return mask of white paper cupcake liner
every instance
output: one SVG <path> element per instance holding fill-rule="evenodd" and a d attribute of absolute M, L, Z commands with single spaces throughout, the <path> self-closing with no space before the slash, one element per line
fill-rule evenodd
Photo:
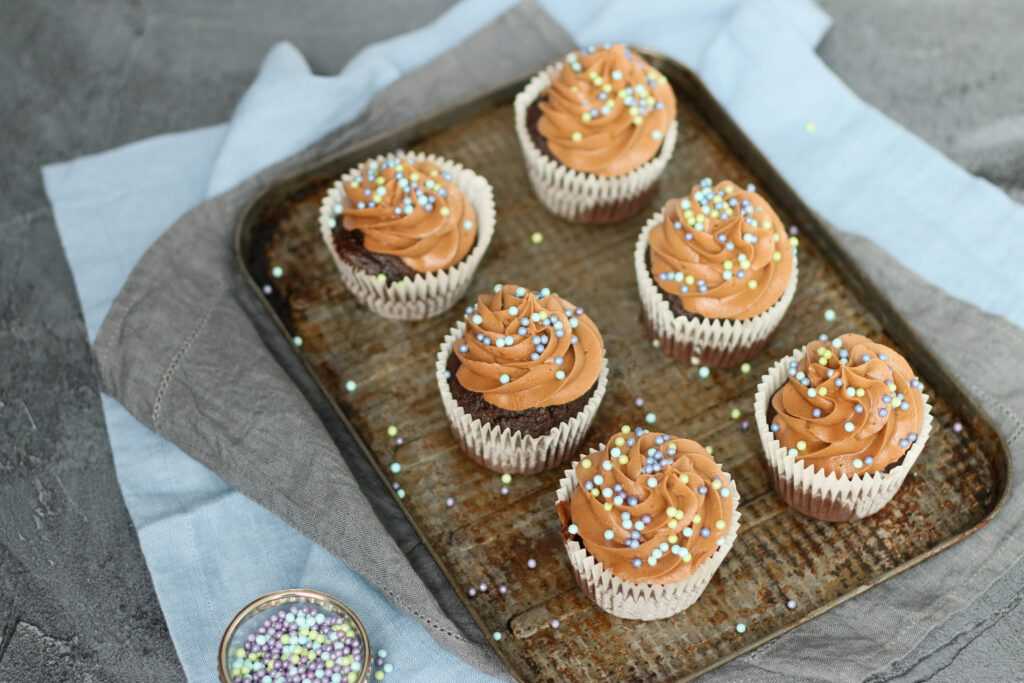
<path fill-rule="evenodd" d="M 795 254 L 792 275 L 779 301 L 764 312 L 750 319 L 740 320 L 677 317 L 671 310 L 668 300 L 656 282 L 647 265 L 650 231 L 663 221 L 663 213 L 659 211 L 648 220 L 639 235 L 634 252 L 634 260 L 639 292 L 646 321 L 653 335 L 659 340 L 661 350 L 667 355 L 682 361 L 715 366 L 735 365 L 756 354 L 780 323 L 794 297 L 798 280 L 798 260 Z"/>
<path fill-rule="evenodd" d="M 466 325 L 462 320 L 453 327 L 445 338 L 437 355 L 436 378 L 450 426 L 460 445 L 470 458 L 492 471 L 514 474 L 531 474 L 554 468 L 576 452 L 590 425 L 606 391 L 608 371 L 607 358 L 602 358 L 602 366 L 594 393 L 579 413 L 539 437 L 485 423 L 466 412 L 452 396 L 446 375 L 447 364 L 455 341 L 463 338 Z"/>
<path fill-rule="evenodd" d="M 690 578 L 680 582 L 660 585 L 640 584 L 618 578 L 591 555 L 580 542 L 573 537 L 564 542 L 576 580 L 582 591 L 603 610 L 620 618 L 650 621 L 670 617 L 688 608 L 698 599 L 732 547 L 738 534 L 740 515 L 739 508 L 740 496 L 733 484 L 731 476 L 726 473 L 726 483 L 732 491 L 733 516 L 722 546 L 700 564 Z M 561 480 L 555 501 L 568 502 L 578 486 L 575 470 L 578 461 L 574 461 Z M 591 449 L 589 456 L 605 448 L 603 443 L 598 449 Z"/>
<path fill-rule="evenodd" d="M 912 445 L 900 464 L 887 472 L 839 477 L 799 461 L 782 446 L 771 431 L 767 418 L 768 407 L 772 397 L 787 381 L 789 362 L 799 360 L 805 355 L 805 349 L 799 349 L 775 363 L 762 378 L 755 393 L 754 411 L 757 428 L 777 491 L 790 506 L 807 515 L 829 521 L 847 521 L 859 519 L 872 515 L 891 501 L 923 450 L 928 438 L 933 420 L 928 395 L 923 393 L 924 415 L 917 439 Z"/>
<path fill-rule="evenodd" d="M 570 221 L 576 221 L 595 208 L 608 206 L 634 199 L 652 187 L 661 175 L 673 155 L 678 135 L 678 122 L 672 121 L 657 155 L 643 165 L 623 175 L 607 177 L 577 171 L 543 154 L 533 142 L 527 126 L 527 111 L 552 81 L 552 74 L 556 74 L 564 67 L 561 61 L 544 69 L 534 76 L 514 100 L 515 126 L 521 146 L 530 181 L 536 195 L 549 211 Z"/>
<path fill-rule="evenodd" d="M 476 243 L 464 259 L 450 268 L 392 282 L 380 281 L 376 275 L 352 266 L 338 255 L 333 238 L 333 229 L 342 229 L 334 207 L 347 201 L 343 185 L 351 180 L 357 169 L 351 169 L 335 182 L 322 200 L 319 215 L 319 224 L 323 240 L 327 245 L 342 280 L 356 299 L 370 310 L 384 317 L 405 320 L 420 320 L 436 316 L 451 308 L 465 293 L 478 266 L 492 239 L 496 220 L 496 213 L 492 187 L 483 177 L 457 163 L 435 155 L 413 152 L 400 156 L 418 162 L 426 160 L 434 163 L 453 175 L 453 181 L 475 210 L 477 221 Z M 377 160 L 382 162 L 397 155 L 378 155 Z"/>

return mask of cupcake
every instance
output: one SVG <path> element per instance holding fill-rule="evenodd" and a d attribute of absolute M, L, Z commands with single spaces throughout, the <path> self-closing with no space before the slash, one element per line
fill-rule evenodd
<path fill-rule="evenodd" d="M 573 465 L 561 481 L 556 503 L 564 541 L 576 580 L 585 594 L 605 611 L 623 618 L 649 620 L 665 618 L 681 612 L 697 600 L 734 543 L 739 528 L 739 496 L 730 477 L 697 441 L 625 427 Z"/>
<path fill-rule="evenodd" d="M 321 232 L 345 284 L 358 301 L 377 314 L 396 319 L 417 320 L 435 316 L 450 308 L 464 293 L 491 239 L 495 223 L 493 191 L 486 179 L 452 161 L 418 152 L 390 154 L 371 159 L 352 169 L 335 182 L 321 202 L 319 221 Z"/>
<path fill-rule="evenodd" d="M 924 448 L 931 426 L 930 406 L 922 384 L 903 357 L 888 347 L 857 334 L 846 334 L 829 341 L 826 335 L 777 362 L 762 379 L 755 394 L 755 417 L 776 490 L 789 505 L 805 514 L 829 521 L 848 521 L 873 515 L 893 498 Z"/>
<path fill-rule="evenodd" d="M 736 365 L 758 354 L 792 302 L 797 284 L 796 237 L 788 238 L 781 220 L 750 184 L 745 189 L 728 180 L 713 186 L 710 178 L 705 178 L 685 197 L 671 200 L 644 225 L 633 254 L 645 326 L 665 354 L 681 362 L 719 367 Z"/>
<path fill-rule="evenodd" d="M 507 473 L 533 473 L 552 468 L 577 450 L 605 393 L 608 373 L 603 340 L 593 321 L 579 308 L 545 288 L 536 293 L 513 285 L 495 285 L 493 293 L 479 296 L 476 304 L 466 309 L 466 316 L 446 336 L 437 357 L 436 376 L 449 423 L 461 447 L 472 459 L 491 470 Z"/>
<path fill-rule="evenodd" d="M 642 211 L 657 190 L 657 182 L 673 153 L 678 131 L 675 96 L 667 78 L 625 46 L 618 44 L 582 49 L 538 73 L 515 99 L 515 124 L 530 180 L 537 196 L 552 213 L 568 220 L 584 223 L 607 223 L 621 220 Z"/>

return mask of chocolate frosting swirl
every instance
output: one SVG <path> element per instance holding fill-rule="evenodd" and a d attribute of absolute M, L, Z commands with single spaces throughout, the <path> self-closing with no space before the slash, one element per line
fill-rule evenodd
<path fill-rule="evenodd" d="M 493 294 L 480 295 L 476 305 L 467 309 L 465 337 L 454 345 L 454 351 L 461 364 L 455 377 L 464 388 L 483 395 L 484 400 L 502 409 L 515 411 L 538 407 L 566 404 L 586 393 L 597 381 L 603 364 L 604 347 L 602 338 L 596 326 L 582 310 L 544 288 L 537 293 L 514 285 L 497 285 Z"/>
<path fill-rule="evenodd" d="M 389 156 L 383 161 L 372 159 L 360 165 L 356 173 L 343 185 L 347 197 L 342 213 L 342 226 L 348 231 L 359 230 L 363 236 L 363 246 L 369 251 L 396 256 L 418 273 L 427 273 L 450 268 L 466 257 L 476 240 L 477 224 L 474 209 L 452 180 L 452 175 L 432 161 Z"/>
<path fill-rule="evenodd" d="M 671 200 L 665 205 L 663 221 L 649 232 L 651 273 L 660 289 L 679 298 L 685 311 L 709 318 L 745 320 L 763 313 L 780 300 L 793 273 L 795 258 L 795 239 L 787 238 L 782 222 L 764 199 L 749 186 L 745 190 L 728 179 L 714 186 L 709 178 L 704 178 L 687 197 Z"/>
<path fill-rule="evenodd" d="M 633 431 L 613 435 L 599 451 L 589 454 L 577 464 L 575 471 L 579 484 L 568 504 L 559 503 L 559 513 L 565 534 L 578 537 L 589 554 L 619 578 L 637 583 L 656 584 L 674 583 L 691 577 L 699 565 L 714 553 L 727 535 L 733 514 L 731 479 L 698 442 L 638 428 Z"/>
<path fill-rule="evenodd" d="M 790 362 L 788 382 L 770 399 L 774 414 L 770 427 L 775 437 L 797 460 L 824 472 L 849 477 L 883 471 L 898 463 L 916 439 L 924 418 L 923 387 L 904 358 L 890 348 L 858 334 L 845 334 L 831 341 L 820 340 L 807 344 L 807 353 L 801 360 Z"/>
<path fill-rule="evenodd" d="M 575 170 L 606 177 L 623 175 L 641 166 L 656 156 L 676 114 L 675 96 L 666 78 L 637 55 L 621 44 L 591 47 L 569 53 L 563 65 L 539 100 L 540 115 L 536 129 L 545 138 L 551 153 L 558 161 Z"/>

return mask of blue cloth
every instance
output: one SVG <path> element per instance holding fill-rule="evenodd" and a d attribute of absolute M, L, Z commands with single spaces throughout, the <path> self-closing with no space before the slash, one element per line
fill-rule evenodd
<path fill-rule="evenodd" d="M 810 206 L 837 227 L 870 237 L 918 274 L 952 294 L 1024 326 L 1024 301 L 1012 295 L 1024 290 L 1024 272 L 1012 267 L 1024 257 L 1024 210 L 987 182 L 971 176 L 857 98 L 813 53 L 830 22 L 809 0 L 711 0 L 701 3 L 651 2 L 639 12 L 634 2 L 545 1 L 544 8 L 581 44 L 617 40 L 652 47 L 694 68 L 722 104 Z M 337 76 L 315 76 L 292 45 L 276 45 L 228 124 L 154 138 L 44 169 L 44 181 L 80 296 L 90 339 L 94 338 L 107 309 L 136 261 L 161 232 L 189 208 L 302 147 L 356 115 L 380 89 L 468 36 L 510 6 L 505 3 L 463 2 L 428 26 L 364 50 Z M 389 603 L 356 573 L 158 436 L 139 425 L 116 401 L 104 396 L 104 408 L 118 476 L 175 645 L 190 681 L 214 681 L 215 649 L 224 624 L 249 599 L 277 588 L 302 585 L 335 594 L 362 616 L 375 647 L 386 647 L 396 668 L 390 679 L 429 680 L 440 670 L 444 679 L 480 680 L 484 677 L 436 646 L 419 624 Z"/>

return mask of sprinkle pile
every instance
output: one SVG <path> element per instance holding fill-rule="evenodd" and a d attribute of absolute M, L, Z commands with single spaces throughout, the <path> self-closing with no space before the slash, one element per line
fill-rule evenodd
<path fill-rule="evenodd" d="M 247 636 L 243 646 L 236 649 L 228 660 L 233 683 L 301 683 L 305 681 L 322 681 L 336 683 L 356 681 L 364 665 L 364 644 L 349 618 L 345 615 L 337 616 L 319 611 L 315 606 L 303 605 L 279 611 L 264 620 L 256 631 Z"/>

